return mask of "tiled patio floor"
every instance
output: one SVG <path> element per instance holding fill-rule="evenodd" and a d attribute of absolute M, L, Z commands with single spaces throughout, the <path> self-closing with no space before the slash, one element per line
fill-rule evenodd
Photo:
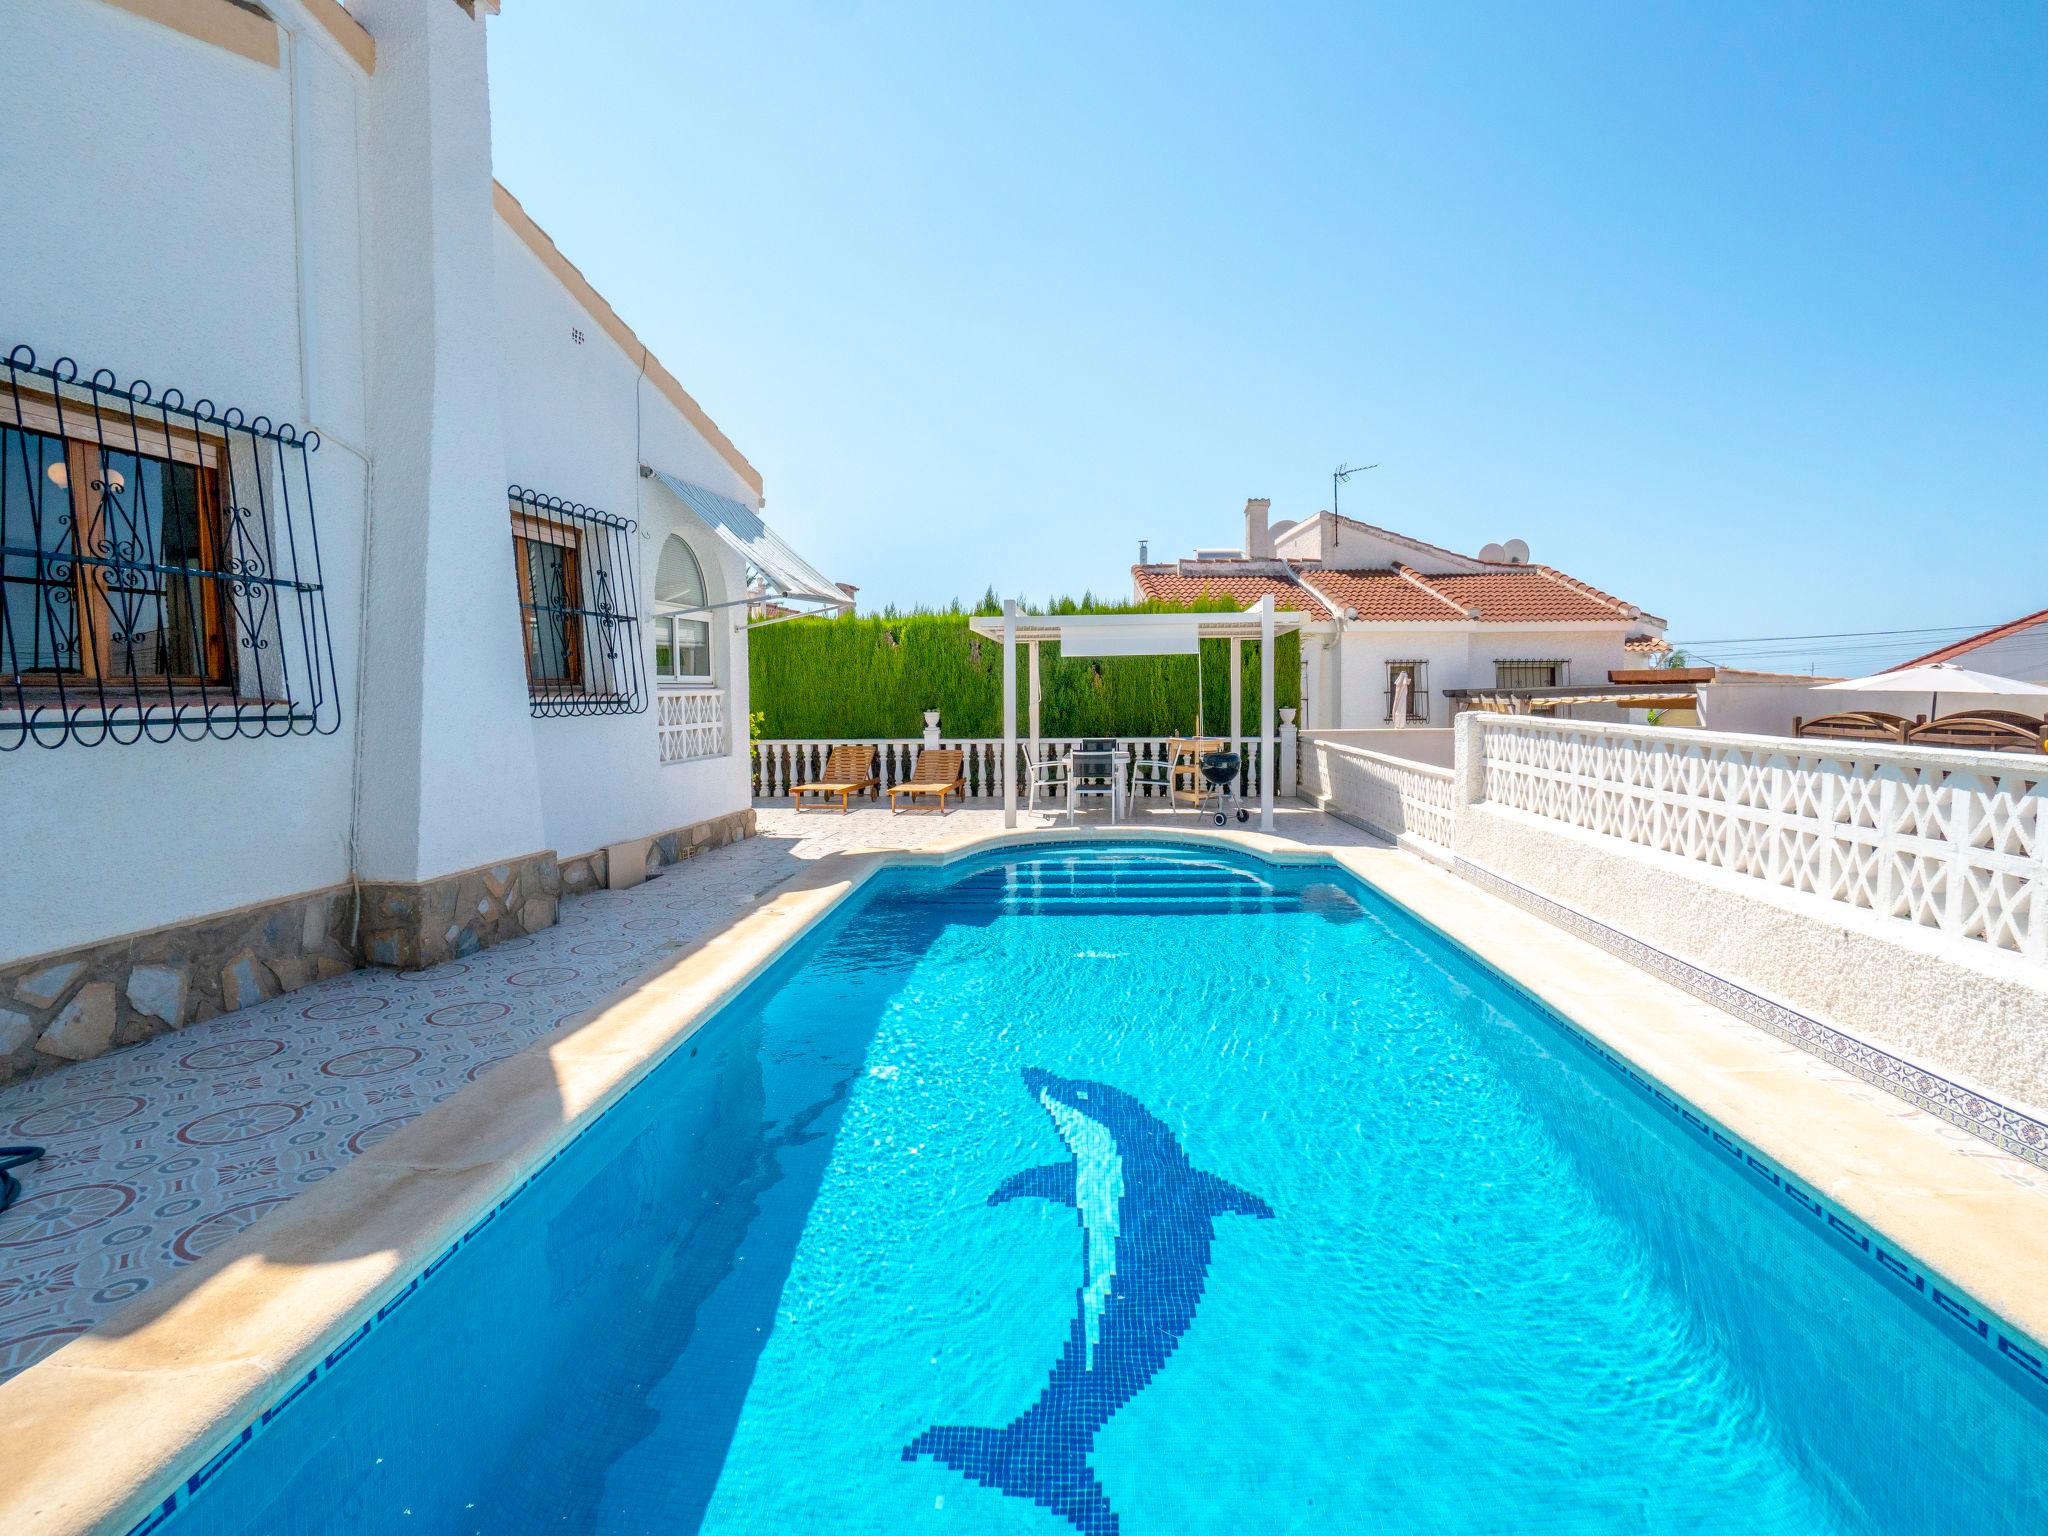
<path fill-rule="evenodd" d="M 355 1155 L 535 1040 L 561 1029 L 670 953 L 716 932 L 810 859 L 883 846 L 909 846 L 1001 827 L 1001 810 L 973 806 L 943 817 L 863 808 L 845 816 L 762 806 L 759 837 L 703 854 L 634 889 L 566 900 L 557 927 L 423 972 L 358 971 L 103 1057 L 0 1088 L 0 1140 L 45 1145 L 47 1158 L 22 1172 L 26 1194 L 0 1218 L 0 1380 L 24 1368 L 347 1163 Z M 1292 804 L 1276 816 L 1279 834 L 1325 845 L 1371 843 L 1368 833 Z M 1019 818 L 1027 826 L 1053 823 L 1045 813 Z M 1157 812 L 1161 824 L 1195 824 Z"/>

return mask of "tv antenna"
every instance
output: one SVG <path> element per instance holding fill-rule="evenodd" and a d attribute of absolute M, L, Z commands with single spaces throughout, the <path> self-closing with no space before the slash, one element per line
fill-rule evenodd
<path fill-rule="evenodd" d="M 1363 465 L 1340 465 L 1332 473 L 1332 515 L 1338 515 L 1339 487 L 1356 474 L 1378 468 L 1378 463 Z"/>

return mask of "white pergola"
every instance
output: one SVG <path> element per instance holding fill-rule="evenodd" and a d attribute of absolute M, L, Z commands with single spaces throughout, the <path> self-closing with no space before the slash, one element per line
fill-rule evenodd
<path fill-rule="evenodd" d="M 1029 693 L 1029 737 L 1034 761 L 1038 755 L 1040 735 L 1040 644 L 1058 641 L 1063 657 L 1196 654 L 1201 640 L 1230 641 L 1230 741 L 1243 741 L 1241 648 L 1246 639 L 1258 642 L 1260 650 L 1260 829 L 1270 831 L 1273 825 L 1273 789 L 1277 768 L 1274 644 L 1277 634 L 1300 628 L 1300 614 L 1278 614 L 1270 594 L 1243 612 L 1040 615 L 1022 613 L 1014 600 L 1005 600 L 1002 616 L 976 616 L 970 620 L 971 631 L 1003 645 L 1004 826 L 1012 829 L 1017 825 L 1017 646 L 1028 645 Z"/>

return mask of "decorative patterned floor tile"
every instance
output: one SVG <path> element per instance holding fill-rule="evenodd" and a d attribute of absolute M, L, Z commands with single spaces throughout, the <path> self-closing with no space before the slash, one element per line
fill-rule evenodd
<path fill-rule="evenodd" d="M 0 1380 L 42 1358 L 176 1270 L 218 1246 L 532 1042 L 560 1029 L 670 953 L 714 933 L 811 859 L 883 845 L 911 845 L 1000 827 L 1001 810 L 972 806 L 943 817 L 868 809 L 845 816 L 763 806 L 759 836 L 675 864 L 639 888 L 565 899 L 557 926 L 421 972 L 357 971 L 105 1056 L 0 1088 L 0 1141 L 45 1145 L 47 1157 L 22 1171 L 26 1193 L 0 1217 Z M 1280 825 L 1314 841 L 1365 842 L 1367 836 L 1309 810 L 1287 807 Z M 1019 816 L 1025 826 L 1046 826 L 1052 816 Z"/>

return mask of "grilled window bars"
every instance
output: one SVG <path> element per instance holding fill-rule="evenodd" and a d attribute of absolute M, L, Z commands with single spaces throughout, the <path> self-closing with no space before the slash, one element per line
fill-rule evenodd
<path fill-rule="evenodd" d="M 1557 687 L 1569 684 L 1569 663 L 1563 660 L 1496 659 L 1496 687 L 1502 690 Z"/>
<path fill-rule="evenodd" d="M 512 542 L 531 715 L 546 717 L 639 713 L 646 707 L 633 550 L 636 522 L 514 485 L 509 490 Z"/>
<path fill-rule="evenodd" d="M 1429 703 L 1426 680 L 1427 662 L 1419 660 L 1401 660 L 1387 662 L 1385 720 L 1394 721 L 1400 681 L 1405 675 L 1409 685 L 1405 720 L 1410 723 L 1427 722 Z"/>
<path fill-rule="evenodd" d="M 0 371 L 0 752 L 31 742 L 44 746 L 331 733 L 340 722 L 308 459 L 319 435 L 167 390 L 158 396 L 144 380 L 124 386 L 105 368 L 84 379 L 69 357 L 42 368 L 30 347 L 16 346 Z"/>

